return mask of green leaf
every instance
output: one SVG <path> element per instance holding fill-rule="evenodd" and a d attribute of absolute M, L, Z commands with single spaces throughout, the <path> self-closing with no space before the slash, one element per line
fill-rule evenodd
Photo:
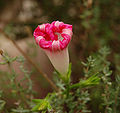
<path fill-rule="evenodd" d="M 74 84 L 70 86 L 70 89 L 79 87 L 82 88 L 87 87 L 94 86 L 98 84 L 99 84 L 100 80 L 99 76 L 98 78 L 98 73 L 96 73 L 96 74 L 90 77 L 86 80 L 84 80 L 79 83 Z"/>
<path fill-rule="evenodd" d="M 32 111 L 38 111 L 38 109 L 40 105 L 41 104 L 39 104 L 35 105 L 32 109 Z"/>
<path fill-rule="evenodd" d="M 18 57 L 13 57 L 15 58 L 11 58 L 10 61 L 11 62 L 12 62 L 16 61 Z"/>
<path fill-rule="evenodd" d="M 32 101 L 37 104 L 42 102 L 44 100 L 40 99 L 33 99 Z"/>
<path fill-rule="evenodd" d="M 6 62 L 0 62 L 0 65 L 4 65 L 8 63 Z"/>
<path fill-rule="evenodd" d="M 33 111 L 39 111 L 46 110 L 48 106 L 48 101 L 42 100 L 44 101 L 42 101 L 35 106 L 32 110 Z"/>
<path fill-rule="evenodd" d="M 4 100 L 0 100 L 0 109 L 1 111 L 4 107 L 6 103 Z"/>
<path fill-rule="evenodd" d="M 47 110 L 52 108 L 48 100 L 48 96 L 44 99 L 37 99 L 31 100 L 35 103 L 37 104 L 32 108 L 32 111 L 45 111 L 46 113 Z"/>
<path fill-rule="evenodd" d="M 48 111 L 45 110 L 40 113 L 46 113 Z"/>
<path fill-rule="evenodd" d="M 30 110 L 24 109 L 12 109 L 12 112 L 21 113 L 30 113 Z"/>
<path fill-rule="evenodd" d="M 27 110 L 23 109 L 12 109 L 12 112 L 21 113 L 30 113 L 30 110 L 25 109 Z"/>

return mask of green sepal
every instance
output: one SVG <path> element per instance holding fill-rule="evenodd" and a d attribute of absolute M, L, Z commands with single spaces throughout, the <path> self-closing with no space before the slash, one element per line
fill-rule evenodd
<path fill-rule="evenodd" d="M 61 79 L 66 83 L 68 83 L 69 80 L 70 82 L 71 72 L 72 63 L 70 63 L 69 66 L 68 71 L 66 75 L 63 75 L 60 73 L 55 69 L 56 72 L 60 79 Z"/>
<path fill-rule="evenodd" d="M 57 72 L 58 77 L 64 81 L 65 81 L 65 79 L 64 75 L 63 75 L 60 73 L 55 69 L 56 74 Z"/>

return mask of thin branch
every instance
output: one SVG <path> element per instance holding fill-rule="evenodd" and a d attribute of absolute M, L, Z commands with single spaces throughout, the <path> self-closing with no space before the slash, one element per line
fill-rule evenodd
<path fill-rule="evenodd" d="M 40 74 L 41 75 L 45 78 L 52 87 L 57 91 L 58 91 L 57 87 L 56 86 L 50 79 L 51 78 L 47 78 L 49 77 L 43 72 L 41 70 L 32 60 L 22 49 L 18 46 L 16 42 L 12 39 L 1 29 L 0 30 L 0 31 L 7 39 L 11 41 L 14 45 L 20 52 L 21 54 L 22 52 L 22 54 L 31 65 L 32 63 L 32 66 L 36 68 L 36 69 Z"/>

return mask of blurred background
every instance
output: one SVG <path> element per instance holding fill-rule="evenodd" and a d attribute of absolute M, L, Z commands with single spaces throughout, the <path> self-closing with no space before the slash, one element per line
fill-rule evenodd
<path fill-rule="evenodd" d="M 98 49 L 104 46 L 104 45 L 110 47 L 111 53 L 108 58 L 112 63 L 111 69 L 116 70 L 114 65 L 116 60 L 114 56 L 116 55 L 120 56 L 120 1 L 118 0 L 61 0 L 0 0 L 0 29 L 4 30 L 4 32 L 16 42 L 19 46 L 41 69 L 44 72 L 50 77 L 52 78 L 53 68 L 50 62 L 46 56 L 36 44 L 33 37 L 33 32 L 36 27 L 40 24 L 46 23 L 50 23 L 57 20 L 62 21 L 65 23 L 72 24 L 73 26 L 73 35 L 72 40 L 69 46 L 70 60 L 72 63 L 72 80 L 75 84 L 83 75 L 83 71 L 81 61 L 86 61 L 86 58 L 91 54 L 98 51 Z M 43 98 L 47 93 L 52 91 L 52 89 L 48 83 L 37 73 L 29 63 L 30 62 L 25 62 L 26 69 L 33 70 L 31 77 L 33 82 L 33 88 L 37 93 L 36 97 Z M 13 43 L 4 36 L 2 32 L 0 32 L 0 49 L 2 49 L 10 55 L 11 57 L 20 56 L 22 55 L 18 50 L 13 44 Z M 13 66 L 20 75 L 18 78 L 19 81 L 23 75 L 19 69 L 19 63 L 15 62 Z M 0 73 L 0 87 L 3 83 L 3 73 Z M 0 65 L 0 71 L 6 70 L 8 68 L 4 65 Z M 113 73 L 113 79 L 114 77 L 114 71 Z M 2 86 L 1 89 L 5 89 Z M 2 61 L 1 58 L 0 56 L 0 61 Z M 9 100 L 12 101 L 14 100 Z"/>

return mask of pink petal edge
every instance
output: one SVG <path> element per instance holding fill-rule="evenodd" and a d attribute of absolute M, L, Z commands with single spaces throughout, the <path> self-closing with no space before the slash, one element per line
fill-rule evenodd
<path fill-rule="evenodd" d="M 73 33 L 72 32 L 72 26 L 73 25 L 65 24 L 62 22 L 57 21 L 53 21 L 51 24 L 47 23 L 47 24 L 38 25 L 38 26 L 35 30 L 33 34 L 35 38 L 36 42 L 41 48 L 46 49 L 52 51 L 59 51 L 65 49 L 68 45 L 71 39 Z M 58 37 L 58 35 L 59 33 L 60 34 L 59 36 L 61 37 Z M 61 38 L 62 36 L 62 40 Z"/>

